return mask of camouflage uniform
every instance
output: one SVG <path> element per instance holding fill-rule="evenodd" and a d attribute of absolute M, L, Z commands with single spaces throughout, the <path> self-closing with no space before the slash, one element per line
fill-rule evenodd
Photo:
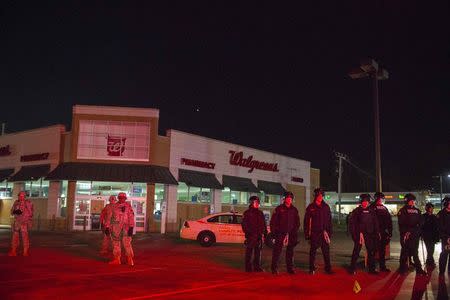
<path fill-rule="evenodd" d="M 23 248 L 23 255 L 28 257 L 29 253 L 29 242 L 28 229 L 30 229 L 32 225 L 33 209 L 33 204 L 27 199 L 23 198 L 22 200 L 19 199 L 14 202 L 11 209 L 11 215 L 14 215 L 14 221 L 12 225 L 12 234 L 11 249 L 9 253 L 10 256 L 16 256 L 17 254 L 16 250 L 19 245 L 19 232 L 22 236 Z"/>
<path fill-rule="evenodd" d="M 120 194 L 119 196 L 119 202 L 113 204 L 111 208 L 108 212 L 106 220 L 106 228 L 110 228 L 112 239 L 114 260 L 109 263 L 114 264 L 120 264 L 121 250 L 121 245 L 120 240 L 122 237 L 122 243 L 124 247 L 127 258 L 128 264 L 134 265 L 133 260 L 134 253 L 131 245 L 133 230 L 135 223 L 134 216 L 134 212 L 129 202 L 120 202 Z"/>
<path fill-rule="evenodd" d="M 100 219 L 101 226 L 103 233 L 103 238 L 100 253 L 104 255 L 108 253 L 109 251 L 109 246 L 111 242 L 111 233 L 109 229 L 109 227 L 107 231 L 106 220 L 108 214 L 111 210 L 114 203 L 110 203 L 105 206 L 101 212 Z"/>

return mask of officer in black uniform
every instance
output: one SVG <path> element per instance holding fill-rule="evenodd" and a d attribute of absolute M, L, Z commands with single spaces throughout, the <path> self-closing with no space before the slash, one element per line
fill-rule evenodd
<path fill-rule="evenodd" d="M 265 271 L 261 268 L 261 252 L 263 241 L 263 237 L 267 236 L 267 228 L 263 212 L 259 210 L 260 200 L 257 196 L 251 196 L 249 199 L 249 208 L 244 212 L 241 226 L 245 235 L 246 239 L 245 246 L 246 244 L 245 259 L 245 268 L 246 272 L 261 272 Z M 253 270 L 252 267 L 252 261 L 251 263 L 252 253 L 253 255 Z"/>
<path fill-rule="evenodd" d="M 335 273 L 331 270 L 330 255 L 330 240 L 332 233 L 332 222 L 331 211 L 329 205 L 323 201 L 324 193 L 321 188 L 316 188 L 314 191 L 314 200 L 306 209 L 304 220 L 304 229 L 305 239 L 310 241 L 309 271 L 312 276 L 316 270 L 315 263 L 316 251 L 320 247 L 324 258 L 325 268 L 325 272 L 329 274 Z"/>
<path fill-rule="evenodd" d="M 421 231 L 421 223 L 422 219 L 420 210 L 414 206 L 416 197 L 412 194 L 409 193 L 404 196 L 405 200 L 405 205 L 398 211 L 398 220 L 400 235 L 401 252 L 400 257 L 400 261 L 399 274 L 405 274 L 407 270 L 407 261 L 409 256 L 412 256 L 414 260 L 414 264 L 417 275 L 426 275 L 426 272 L 422 269 L 421 262 L 418 255 L 418 250 Z"/>
<path fill-rule="evenodd" d="M 427 267 L 434 268 L 436 265 L 433 257 L 435 249 L 435 245 L 439 240 L 439 232 L 437 216 L 433 214 L 434 205 L 430 202 L 428 202 L 425 207 L 425 212 L 422 216 L 422 226 L 421 230 L 422 234 L 422 238 L 425 244 L 427 252 L 427 256 L 426 263 Z"/>
<path fill-rule="evenodd" d="M 370 198 L 370 194 L 360 194 L 360 205 L 352 211 L 349 220 L 349 224 L 354 244 L 350 268 L 350 274 L 356 274 L 356 263 L 363 245 L 366 247 L 368 258 L 368 266 L 370 274 L 379 274 L 375 269 L 375 258 L 374 258 L 377 240 L 379 239 L 379 231 L 378 220 L 375 211 L 369 207 Z"/>
<path fill-rule="evenodd" d="M 287 272 L 290 274 L 295 274 L 293 258 L 294 252 L 294 248 L 298 243 L 298 232 L 300 224 L 299 214 L 297 208 L 292 205 L 293 198 L 293 193 L 288 191 L 284 193 L 284 199 L 283 203 L 277 207 L 271 217 L 270 226 L 271 231 L 274 235 L 275 239 L 272 255 L 272 264 L 271 268 L 272 274 L 277 275 L 278 273 L 278 261 L 282 251 L 283 243 L 286 237 L 288 238 L 286 253 L 286 262 Z"/>
<path fill-rule="evenodd" d="M 386 266 L 386 262 L 385 258 L 386 248 L 390 241 L 392 237 L 392 232 L 393 228 L 392 223 L 392 218 L 390 213 L 386 206 L 382 205 L 385 197 L 384 193 L 378 192 L 373 195 L 375 200 L 371 206 L 372 209 L 374 210 L 377 217 L 379 227 L 380 235 L 379 239 L 377 240 L 377 244 L 376 251 L 378 251 L 380 270 L 382 272 L 391 272 Z"/>
<path fill-rule="evenodd" d="M 445 197 L 443 200 L 443 207 L 440 211 L 437 216 L 438 220 L 439 232 L 440 240 L 441 238 L 442 248 L 441 253 L 439 259 L 439 276 L 444 276 L 445 269 L 448 261 L 448 272 L 450 275 L 450 258 L 449 260 L 450 252 L 450 197 Z"/>

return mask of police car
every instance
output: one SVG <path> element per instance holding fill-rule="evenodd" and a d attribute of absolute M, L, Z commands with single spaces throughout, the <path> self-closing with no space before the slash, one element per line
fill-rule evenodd
<path fill-rule="evenodd" d="M 230 213 L 216 213 L 194 221 L 185 221 L 180 231 L 180 237 L 183 239 L 196 240 L 204 247 L 208 247 L 216 243 L 244 243 L 245 237 L 241 226 L 243 215 L 239 213 L 228 212 Z M 273 238 L 270 233 L 266 239 L 266 243 L 270 248 L 273 244 Z M 269 225 L 267 230 L 270 231 Z"/>

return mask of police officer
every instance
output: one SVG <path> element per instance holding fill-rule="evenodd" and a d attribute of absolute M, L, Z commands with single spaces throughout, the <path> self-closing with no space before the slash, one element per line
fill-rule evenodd
<path fill-rule="evenodd" d="M 12 227 L 12 233 L 11 248 L 7 255 L 12 256 L 17 256 L 17 248 L 19 245 L 19 233 L 22 237 L 23 249 L 23 256 L 29 256 L 29 242 L 28 229 L 31 228 L 32 223 L 33 211 L 33 204 L 26 197 L 25 191 L 20 191 L 18 195 L 18 200 L 15 200 L 11 208 L 11 213 L 14 217 L 14 221 Z"/>
<path fill-rule="evenodd" d="M 356 274 L 356 263 L 363 245 L 366 247 L 368 258 L 368 268 L 370 274 L 379 274 L 375 269 L 375 258 L 374 258 L 377 240 L 379 239 L 379 228 L 377 216 L 374 210 L 369 207 L 370 198 L 370 194 L 361 194 L 359 198 L 361 204 L 351 212 L 349 222 L 350 229 L 354 243 L 354 246 L 351 260 L 350 271 L 351 274 Z"/>
<path fill-rule="evenodd" d="M 422 216 L 422 226 L 421 230 L 422 234 L 422 238 L 424 242 L 426 247 L 427 253 L 426 265 L 431 268 L 434 268 L 436 265 L 433 257 L 435 249 L 435 245 L 439 240 L 439 234 L 438 221 L 436 215 L 433 214 L 434 205 L 430 202 L 428 202 L 425 207 L 425 212 Z"/>
<path fill-rule="evenodd" d="M 292 202 L 294 197 L 292 192 L 286 191 L 283 197 L 284 199 L 281 205 L 277 206 L 271 218 L 270 224 L 270 228 L 275 238 L 275 242 L 272 254 L 272 264 L 271 268 L 272 274 L 277 275 L 278 273 L 278 262 L 281 254 L 284 241 L 287 239 L 286 262 L 287 272 L 290 274 L 295 274 L 293 258 L 294 252 L 294 248 L 298 242 L 298 232 L 300 225 L 300 221 L 297 208 L 292 205 Z"/>
<path fill-rule="evenodd" d="M 421 227 L 421 213 L 419 209 L 414 206 L 416 198 L 413 194 L 409 193 L 404 196 L 405 204 L 398 212 L 398 220 L 400 235 L 400 242 L 401 246 L 400 261 L 399 273 L 402 274 L 406 273 L 407 269 L 407 261 L 409 256 L 412 256 L 414 260 L 414 264 L 417 275 L 426 275 L 426 272 L 422 270 L 421 262 L 418 255 L 418 251 Z"/>
<path fill-rule="evenodd" d="M 108 254 L 109 246 L 111 242 L 111 233 L 109 229 L 110 228 L 106 228 L 106 218 L 108 214 L 108 213 L 112 208 L 113 204 L 117 202 L 116 196 L 112 195 L 109 198 L 109 204 L 106 205 L 102 210 L 100 216 L 100 220 L 101 226 L 103 233 L 103 237 L 102 244 L 100 252 L 101 255 L 106 255 Z"/>
<path fill-rule="evenodd" d="M 304 220 L 304 229 L 305 239 L 310 241 L 309 271 L 312 276 L 316 271 L 315 262 L 316 250 L 321 247 L 325 265 L 325 272 L 329 274 L 333 274 L 330 261 L 330 239 L 332 232 L 332 222 L 331 211 L 329 205 L 323 201 L 324 193 L 321 188 L 316 188 L 314 191 L 314 200 L 306 209 Z"/>
<path fill-rule="evenodd" d="M 391 272 L 386 266 L 385 254 L 387 245 L 388 245 L 392 237 L 392 229 L 393 231 L 392 222 L 392 218 L 390 213 L 386 206 L 385 207 L 383 203 L 385 196 L 382 192 L 378 192 L 373 195 L 375 200 L 371 206 L 372 209 L 374 210 L 377 217 L 379 227 L 380 235 L 379 239 L 377 240 L 377 244 L 376 251 L 378 251 L 380 271 L 383 272 Z"/>
<path fill-rule="evenodd" d="M 439 212 L 437 216 L 438 220 L 439 232 L 440 240 L 441 238 L 442 248 L 441 253 L 439 259 L 439 276 L 443 276 L 447 265 L 447 260 L 449 265 L 447 270 L 450 274 L 450 258 L 449 260 L 450 252 L 450 197 L 445 197 L 443 200 L 443 207 Z"/>
<path fill-rule="evenodd" d="M 259 210 L 260 200 L 257 196 L 251 196 L 249 199 L 249 208 L 243 213 L 242 228 L 246 238 L 245 264 L 245 268 L 246 272 L 261 272 L 265 271 L 261 268 L 261 252 L 263 241 L 263 237 L 267 236 L 267 228 L 263 212 Z M 252 267 L 251 259 L 253 253 L 253 270 Z"/>
<path fill-rule="evenodd" d="M 108 212 L 105 225 L 107 230 L 111 232 L 113 244 L 113 253 L 114 259 L 109 263 L 115 265 L 121 264 L 121 239 L 126 253 L 128 265 L 135 265 L 133 260 L 134 254 L 131 244 L 134 226 L 135 224 L 134 213 L 130 203 L 126 202 L 127 198 L 125 193 L 122 192 L 117 195 L 118 202 L 112 205 L 112 208 Z"/>

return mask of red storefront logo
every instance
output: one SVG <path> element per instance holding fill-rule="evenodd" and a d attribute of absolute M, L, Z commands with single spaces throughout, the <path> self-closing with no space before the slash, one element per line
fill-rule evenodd
<path fill-rule="evenodd" d="M 49 153 L 47 152 L 48 153 L 43 153 L 27 155 L 24 155 L 20 157 L 20 161 L 23 162 L 35 161 L 42 160 L 47 160 L 49 157 Z"/>
<path fill-rule="evenodd" d="M 109 136 L 108 134 L 107 141 L 107 148 L 108 156 L 121 156 L 123 153 L 125 149 L 125 142 L 126 138 Z"/>
<path fill-rule="evenodd" d="M 229 151 L 230 155 L 230 159 L 229 162 L 231 165 L 235 165 L 244 167 L 249 168 L 248 172 L 251 173 L 255 169 L 270 171 L 275 172 L 279 172 L 278 165 L 277 163 L 271 163 L 254 160 L 252 155 L 246 158 L 244 158 L 242 150 L 241 152 L 236 152 L 231 150 Z"/>
<path fill-rule="evenodd" d="M 215 163 L 202 161 L 190 159 L 185 158 L 181 158 L 181 164 L 193 166 L 203 168 L 214 169 L 215 167 Z"/>

